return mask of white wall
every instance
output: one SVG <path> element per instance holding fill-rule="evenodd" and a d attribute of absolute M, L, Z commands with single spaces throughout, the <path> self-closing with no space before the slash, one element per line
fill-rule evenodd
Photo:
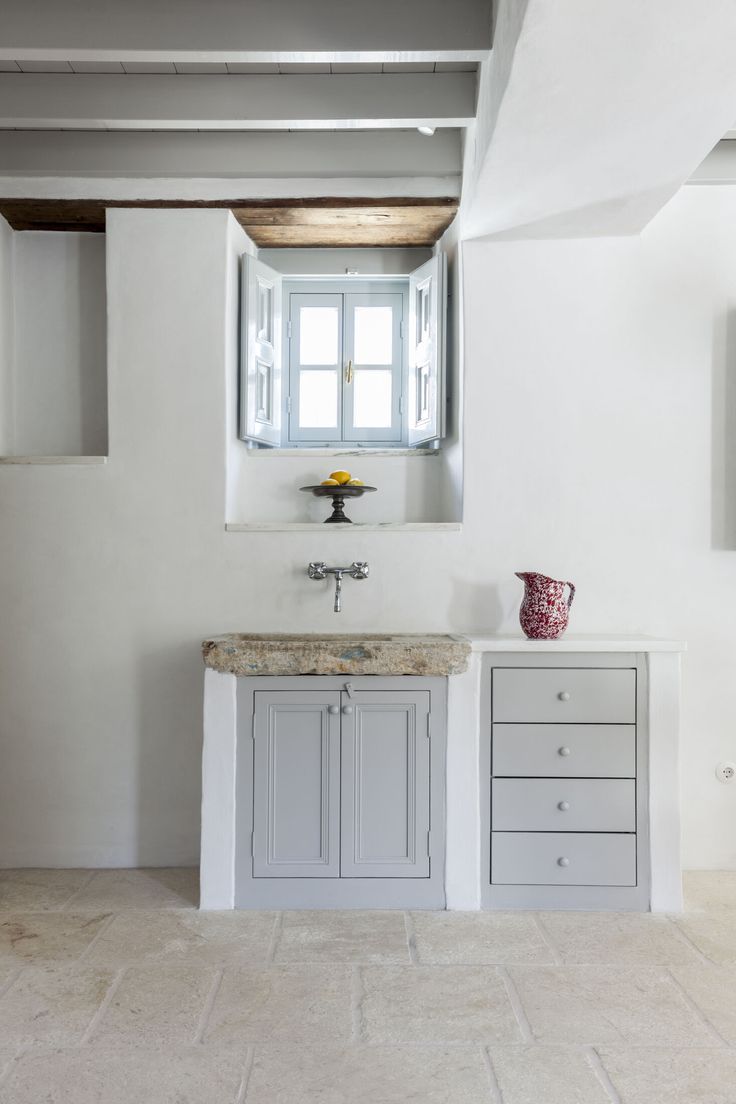
<path fill-rule="evenodd" d="M 13 253 L 13 233 L 7 222 L 0 216 L 0 456 L 11 452 L 13 445 Z"/>
<path fill-rule="evenodd" d="M 718 786 L 712 772 L 717 759 L 736 756 L 736 622 L 731 612 L 736 588 L 736 457 L 725 442 L 736 438 L 736 328 L 728 328 L 736 300 L 736 188 L 685 188 L 639 240 L 470 244 L 463 247 L 467 359 L 465 521 L 462 533 L 225 533 L 225 457 L 232 430 L 223 365 L 234 366 L 233 339 L 225 318 L 242 238 L 225 211 L 113 211 L 108 232 L 110 459 L 106 468 L 0 469 L 0 516 L 14 519 L 0 539 L 0 740 L 0 864 L 163 864 L 195 861 L 198 853 L 202 674 L 199 643 L 208 634 L 233 630 L 300 631 L 515 629 L 521 588 L 512 571 L 533 567 L 577 582 L 572 631 L 669 633 L 690 640 L 684 667 L 685 853 L 688 866 L 736 865 L 736 788 Z M 348 557 L 371 562 L 369 582 L 345 586 L 341 618 L 332 614 L 328 587 L 305 578 L 308 561 Z"/>

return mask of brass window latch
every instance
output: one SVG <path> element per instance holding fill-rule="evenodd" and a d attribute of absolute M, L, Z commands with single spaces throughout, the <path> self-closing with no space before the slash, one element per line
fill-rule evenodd
<path fill-rule="evenodd" d="M 349 360 L 345 368 L 345 374 L 344 378 L 346 384 L 351 384 L 353 381 L 353 364 L 352 360 Z"/>

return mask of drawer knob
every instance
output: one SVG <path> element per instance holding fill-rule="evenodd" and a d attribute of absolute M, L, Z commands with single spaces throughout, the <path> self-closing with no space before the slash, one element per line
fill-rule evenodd
<path fill-rule="evenodd" d="M 558 695 L 559 701 L 566 702 L 570 701 L 571 696 L 568 691 L 561 691 Z"/>
<path fill-rule="evenodd" d="M 339 713 L 339 707 L 336 705 L 332 705 L 328 706 L 328 713 L 332 715 L 335 715 Z"/>
<path fill-rule="evenodd" d="M 558 754 L 562 757 L 566 757 L 571 754 L 571 750 L 568 746 L 563 746 L 558 749 Z"/>
<path fill-rule="evenodd" d="M 565 857 L 560 857 L 557 861 L 557 865 L 561 867 L 567 867 L 571 864 L 569 858 Z"/>
<path fill-rule="evenodd" d="M 570 804 L 567 800 L 563 800 L 558 803 L 558 809 L 561 811 L 568 811 L 570 808 Z"/>
<path fill-rule="evenodd" d="M 348 715 L 353 714 L 354 710 L 353 706 L 347 705 L 343 707 L 343 713 Z"/>

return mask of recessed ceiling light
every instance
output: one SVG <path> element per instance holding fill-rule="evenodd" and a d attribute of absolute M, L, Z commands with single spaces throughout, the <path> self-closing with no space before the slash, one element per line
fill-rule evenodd
<path fill-rule="evenodd" d="M 417 128 L 419 133 L 425 136 L 433 136 L 436 128 L 432 126 L 420 126 Z"/>

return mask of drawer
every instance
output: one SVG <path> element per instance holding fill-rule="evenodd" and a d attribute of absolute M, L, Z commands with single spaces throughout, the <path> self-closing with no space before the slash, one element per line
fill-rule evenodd
<path fill-rule="evenodd" d="M 636 828 L 635 781 L 627 779 L 533 779 L 494 779 L 492 785 L 492 830 L 499 831 L 544 832 L 634 832 Z"/>
<path fill-rule="evenodd" d="M 587 723 L 634 723 L 636 719 L 636 670 L 627 668 L 494 668 L 493 673 L 493 721 L 498 722 Z"/>
<path fill-rule="evenodd" d="M 634 725 L 548 724 L 497 724 L 493 725 L 492 770 L 493 776 L 592 777 L 623 778 L 636 776 L 636 730 Z"/>
<path fill-rule="evenodd" d="M 636 839 L 635 835 L 493 832 L 491 838 L 491 881 L 496 884 L 557 885 L 589 885 L 636 886 Z"/>

